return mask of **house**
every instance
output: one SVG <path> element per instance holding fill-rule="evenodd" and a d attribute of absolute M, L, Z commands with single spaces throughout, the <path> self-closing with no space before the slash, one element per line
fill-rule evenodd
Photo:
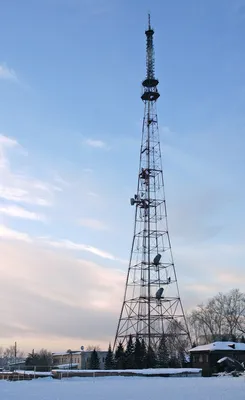
<path fill-rule="evenodd" d="M 52 352 L 53 366 L 58 368 L 61 369 L 81 369 L 82 361 L 81 351 L 75 351 L 67 350 L 69 351 L 53 353 Z"/>
<path fill-rule="evenodd" d="M 218 360 L 225 357 L 229 357 L 236 360 L 240 362 L 245 362 L 245 343 L 227 342 L 216 342 L 212 343 L 195 347 L 189 350 L 190 354 L 190 360 L 192 368 L 202 368 L 204 375 L 208 375 L 212 373 L 217 372 L 219 368 Z"/>
<path fill-rule="evenodd" d="M 65 369 L 88 369 L 89 367 L 89 361 L 92 351 L 76 351 L 68 350 L 64 352 L 52 353 L 53 360 L 53 364 L 54 368 Z M 107 351 L 97 351 L 98 356 L 100 361 L 100 369 L 104 369 L 106 354 L 107 356 Z"/>
<path fill-rule="evenodd" d="M 16 361 L 10 362 L 8 364 L 8 368 L 10 371 L 21 370 L 25 370 L 26 368 L 26 360 L 24 359 L 17 359 Z"/>

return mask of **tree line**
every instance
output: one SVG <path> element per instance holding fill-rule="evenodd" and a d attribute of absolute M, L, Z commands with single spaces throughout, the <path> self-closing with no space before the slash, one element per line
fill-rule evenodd
<path fill-rule="evenodd" d="M 171 352 L 168 343 L 168 339 L 163 335 L 158 347 L 154 350 L 151 346 L 147 347 L 143 339 L 137 338 L 133 341 L 131 334 L 124 349 L 122 343 L 119 343 L 114 353 L 113 354 L 110 344 L 109 346 L 107 355 L 105 361 L 105 369 L 109 370 L 112 369 L 134 369 L 153 368 L 184 367 L 187 363 L 185 350 L 177 347 L 174 352 Z"/>
<path fill-rule="evenodd" d="M 245 294 L 238 289 L 233 289 L 227 293 L 219 293 L 205 303 L 200 304 L 191 311 L 187 316 L 187 322 L 191 338 L 192 348 L 197 345 L 210 343 L 216 341 L 228 341 L 241 342 L 245 343 Z M 180 339 L 179 333 L 185 328 L 175 321 L 168 326 L 168 335 L 163 335 L 157 348 L 147 347 L 144 341 L 140 338 L 133 339 L 130 335 L 125 346 L 120 343 L 113 353 L 110 344 L 105 361 L 105 369 L 129 369 L 181 367 L 186 366 L 188 351 L 191 346 L 189 341 Z M 42 371 L 49 370 L 52 366 L 52 354 L 43 348 L 39 353 L 32 352 L 27 357 L 25 363 L 27 368 Z M 23 352 L 18 350 L 15 355 L 15 347 L 11 346 L 5 349 L 0 348 L 0 367 L 4 367 L 13 361 L 23 358 Z M 101 365 L 100 359 L 98 353 L 99 347 L 90 346 L 86 349 L 91 351 L 91 355 L 88 360 L 87 368 L 92 369 L 100 369 Z"/>
<path fill-rule="evenodd" d="M 226 341 L 241 342 L 245 343 L 245 294 L 238 289 L 233 289 L 226 293 L 219 293 L 204 303 L 198 305 L 189 313 L 187 313 L 187 323 L 190 335 L 191 342 L 177 339 L 179 331 L 185 329 L 177 322 L 173 322 L 168 328 L 168 336 L 163 336 L 159 344 L 158 348 L 154 350 L 150 347 L 147 349 L 143 340 L 136 338 L 135 343 L 130 336 L 125 349 L 120 342 L 114 354 L 109 346 L 105 364 L 106 369 L 154 368 L 157 367 L 185 367 L 188 358 L 187 355 L 190 348 L 197 345 L 206 344 L 216 341 Z"/>

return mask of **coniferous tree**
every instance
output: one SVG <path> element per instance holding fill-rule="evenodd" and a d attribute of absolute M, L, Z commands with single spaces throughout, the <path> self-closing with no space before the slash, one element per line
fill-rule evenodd
<path fill-rule="evenodd" d="M 169 367 L 172 368 L 176 368 L 180 367 L 179 362 L 177 355 L 173 354 L 170 357 L 169 363 Z"/>
<path fill-rule="evenodd" d="M 154 351 L 152 347 L 150 346 L 152 345 L 149 345 L 146 356 L 146 368 L 155 368 L 156 366 L 156 356 Z"/>
<path fill-rule="evenodd" d="M 182 348 L 180 348 L 178 352 L 178 367 L 183 368 L 185 368 L 187 363 L 187 356 L 185 350 Z"/>
<path fill-rule="evenodd" d="M 158 349 L 157 358 L 157 364 L 159 368 L 168 368 L 169 366 L 169 358 L 170 360 L 169 353 L 167 343 L 165 335 L 163 335 L 160 342 Z"/>
<path fill-rule="evenodd" d="M 141 343 L 138 337 L 136 337 L 136 339 L 134 347 L 134 358 L 135 368 L 137 369 L 141 369 L 143 368 L 142 359 L 142 348 Z"/>
<path fill-rule="evenodd" d="M 34 353 L 34 350 L 33 352 L 29 354 L 25 361 L 25 365 L 27 366 L 27 369 L 36 369 L 36 371 L 49 371 L 52 365 L 52 354 L 43 348 L 39 353 Z"/>
<path fill-rule="evenodd" d="M 121 342 L 120 342 L 116 350 L 115 355 L 115 365 L 116 369 L 124 369 L 125 359 L 125 355 L 123 346 Z"/>
<path fill-rule="evenodd" d="M 134 364 L 136 369 L 141 369 L 146 368 L 147 364 L 147 351 L 144 339 L 140 340 L 137 336 L 134 347 Z"/>
<path fill-rule="evenodd" d="M 89 361 L 89 369 L 96 370 L 100 369 L 100 362 L 97 351 L 94 349 L 91 354 Z"/>
<path fill-rule="evenodd" d="M 114 368 L 114 357 L 113 353 L 111 349 L 111 344 L 109 344 L 109 346 L 107 354 L 105 361 L 105 368 L 106 370 L 110 370 Z"/>
<path fill-rule="evenodd" d="M 124 368 L 126 369 L 130 369 L 134 368 L 135 364 L 134 359 L 134 346 L 131 334 L 127 343 L 127 347 L 125 353 L 125 361 Z"/>
<path fill-rule="evenodd" d="M 147 366 L 147 350 L 144 339 L 142 339 L 141 344 L 141 366 L 142 364 L 141 368 L 146 368 Z"/>

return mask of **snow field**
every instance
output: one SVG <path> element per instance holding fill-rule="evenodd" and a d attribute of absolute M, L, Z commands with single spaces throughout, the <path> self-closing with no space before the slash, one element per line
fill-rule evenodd
<path fill-rule="evenodd" d="M 73 378 L 58 380 L 54 380 L 51 378 L 42 378 L 30 381 L 20 381 L 14 382 L 0 381 L 0 400 L 71 400 L 75 399 L 92 400 L 150 400 L 160 398 L 170 400 L 184 400 L 188 399 L 209 400 L 244 400 L 245 396 L 245 382 L 244 377 L 234 378 L 228 377 L 198 378 L 156 378 L 134 377 L 108 377 L 104 378 Z"/>

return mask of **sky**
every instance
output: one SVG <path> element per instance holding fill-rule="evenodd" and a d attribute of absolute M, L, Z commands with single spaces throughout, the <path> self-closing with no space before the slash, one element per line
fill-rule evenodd
<path fill-rule="evenodd" d="M 156 75 L 159 80 L 158 112 L 170 235 L 182 301 L 186 312 L 220 291 L 227 291 L 235 287 L 245 291 L 244 205 L 245 201 L 244 177 L 245 169 L 245 46 L 245 0 L 45 0 L 1 1 L 0 46 L 0 289 L 0 346 L 10 346 L 15 340 L 24 352 L 44 347 L 52 351 L 76 349 L 83 345 L 99 345 L 105 349 L 114 337 L 122 301 L 133 231 L 134 209 L 128 201 L 136 191 L 143 108 L 141 98 L 141 83 L 145 76 L 145 30 L 149 10 L 155 32 Z"/>

